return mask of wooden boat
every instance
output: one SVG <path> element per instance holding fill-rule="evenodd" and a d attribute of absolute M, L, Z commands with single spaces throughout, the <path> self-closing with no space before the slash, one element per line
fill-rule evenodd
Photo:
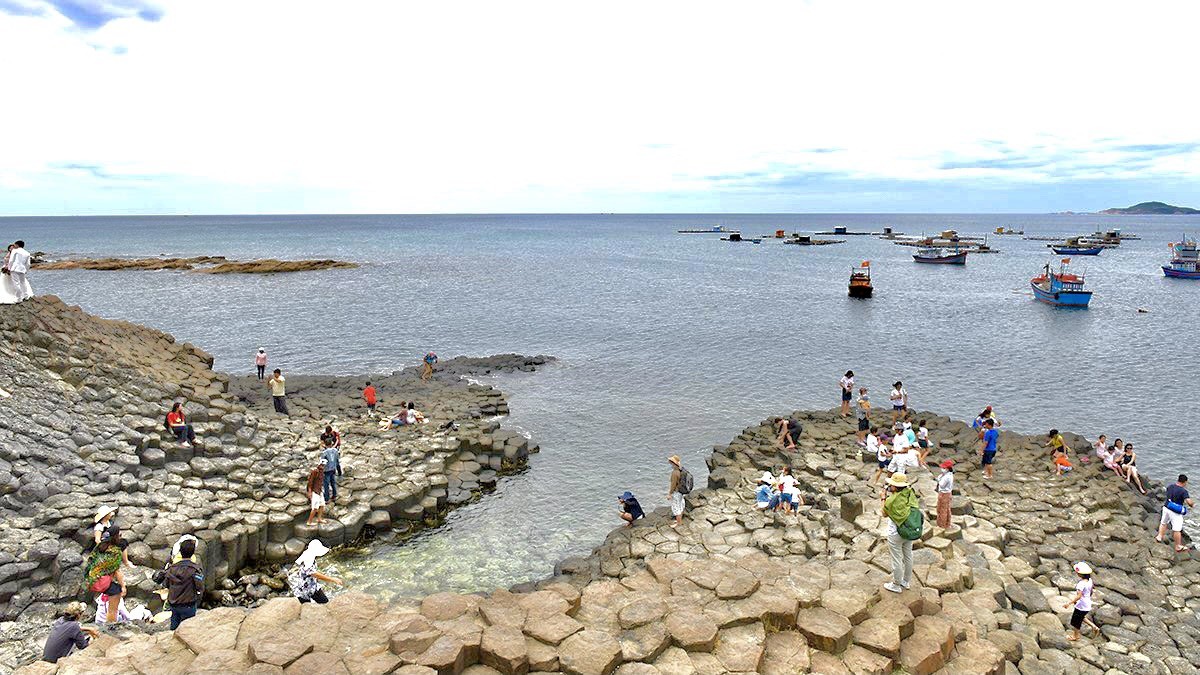
<path fill-rule="evenodd" d="M 968 251 L 955 247 L 953 251 L 949 251 L 945 249 L 936 247 L 920 248 L 913 256 L 914 261 L 919 263 L 938 264 L 965 265 L 968 253 Z"/>
<path fill-rule="evenodd" d="M 677 230 L 677 233 L 690 234 L 722 234 L 730 232 L 723 226 L 720 225 L 705 229 L 683 229 Z"/>
<path fill-rule="evenodd" d="M 996 227 L 993 234 L 1000 235 L 1023 235 L 1025 231 L 1021 230 L 1014 230 L 1010 228 L 1000 227 Z"/>
<path fill-rule="evenodd" d="M 1200 279 L 1200 249 L 1195 241 L 1185 241 L 1170 244 L 1173 256 L 1171 261 L 1162 267 L 1164 275 L 1171 278 Z"/>
<path fill-rule="evenodd" d="M 860 267 L 852 268 L 848 290 L 848 296 L 858 298 L 868 298 L 872 297 L 873 289 L 871 281 L 870 266 L 870 261 L 863 261 Z"/>
<path fill-rule="evenodd" d="M 1090 247 L 1086 247 L 1063 245 L 1048 245 L 1056 255 L 1087 256 L 1095 256 L 1100 254 L 1105 248 L 1100 246 Z"/>
<path fill-rule="evenodd" d="M 1031 279 L 1031 286 L 1036 300 L 1058 307 L 1087 308 L 1092 296 L 1092 291 L 1084 289 L 1084 276 L 1070 273 L 1068 269 L 1070 262 L 1070 258 L 1063 258 L 1058 271 L 1053 271 L 1050 264 L 1045 265 L 1041 274 Z"/>

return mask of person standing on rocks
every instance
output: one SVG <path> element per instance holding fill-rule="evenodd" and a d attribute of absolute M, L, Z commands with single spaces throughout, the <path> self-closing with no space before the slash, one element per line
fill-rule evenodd
<path fill-rule="evenodd" d="M 107 625 L 115 625 L 118 607 L 125 593 L 125 582 L 121 568 L 124 554 L 119 528 L 114 526 L 105 531 L 99 544 L 90 554 L 86 562 L 84 578 L 88 590 L 99 595 L 106 604 Z"/>
<path fill-rule="evenodd" d="M 889 397 L 893 407 L 893 416 L 892 421 L 894 425 L 897 421 L 906 420 L 908 415 L 908 394 L 901 381 L 896 381 Z"/>
<path fill-rule="evenodd" d="M 332 583 L 340 586 L 344 583 L 339 579 L 322 574 L 316 568 L 316 558 L 328 553 L 329 549 L 325 546 L 318 539 L 314 539 L 296 561 L 295 567 L 288 576 L 288 582 L 293 594 L 301 603 L 312 602 L 319 604 L 326 604 L 329 600 L 322 587 L 320 582 Z"/>
<path fill-rule="evenodd" d="M 67 604 L 52 626 L 44 647 L 42 661 L 53 663 L 66 656 L 76 649 L 84 649 L 100 634 L 95 627 L 82 627 L 80 621 L 86 609 L 84 602 L 74 601 Z"/>
<path fill-rule="evenodd" d="M 1064 609 L 1071 609 L 1073 604 L 1073 613 L 1070 622 L 1072 633 L 1067 639 L 1073 642 L 1079 640 L 1082 626 L 1086 622 L 1096 634 L 1100 634 L 1100 628 L 1087 616 L 1092 609 L 1092 600 L 1094 585 L 1092 578 L 1093 571 L 1088 563 L 1081 561 L 1074 564 L 1073 568 L 1081 580 L 1075 585 L 1076 595 L 1064 605 Z"/>
<path fill-rule="evenodd" d="M 437 354 L 431 351 L 424 356 L 422 372 L 420 378 L 422 380 L 428 380 L 432 377 L 434 365 L 438 362 Z"/>
<path fill-rule="evenodd" d="M 636 520 L 640 518 L 644 518 L 644 511 L 635 497 L 631 492 L 627 491 L 617 498 L 621 505 L 620 518 L 626 522 L 626 527 L 631 527 Z"/>
<path fill-rule="evenodd" d="M 1182 533 L 1184 518 L 1188 511 L 1194 504 L 1187 489 L 1188 477 L 1184 474 L 1179 474 L 1176 484 L 1166 487 L 1166 502 L 1163 506 L 1159 529 L 1155 540 L 1161 543 L 1169 525 L 1173 532 L 1174 546 L 1177 553 L 1189 550 L 1191 545 L 1185 547 L 1182 542 Z"/>
<path fill-rule="evenodd" d="M 203 568 L 193 560 L 196 546 L 195 539 L 180 542 L 180 560 L 171 564 L 166 571 L 167 601 L 171 608 L 170 629 L 175 631 L 183 621 L 195 616 L 198 604 L 204 592 L 204 579 Z"/>
<path fill-rule="evenodd" d="M 267 385 L 271 391 L 275 412 L 289 416 L 289 412 L 286 400 L 286 381 L 279 368 L 273 370 L 272 377 L 267 381 Z"/>
<path fill-rule="evenodd" d="M 887 521 L 887 537 L 891 555 L 893 579 L 884 585 L 885 590 L 898 593 L 910 587 L 912 575 L 912 558 L 913 542 L 920 537 L 923 522 L 917 498 L 904 474 L 894 474 L 887 480 L 887 488 L 883 496 L 881 514 Z M 919 517 L 911 518 L 912 511 L 916 511 Z M 915 534 L 912 532 L 915 519 Z"/>
<path fill-rule="evenodd" d="M 841 398 L 841 406 L 840 415 L 844 417 L 848 416 L 853 395 L 853 390 L 855 382 L 855 377 L 852 370 L 848 370 L 840 380 Z"/>
<path fill-rule="evenodd" d="M 367 381 L 363 390 L 363 397 L 366 404 L 368 417 L 374 418 L 375 416 L 377 401 L 377 395 L 376 388 L 372 385 L 371 381 Z"/>
<path fill-rule="evenodd" d="M 322 459 L 309 473 L 306 485 L 306 496 L 310 504 L 310 513 L 306 524 L 311 525 L 315 521 L 319 524 L 324 522 L 324 516 L 325 500 L 323 494 L 323 486 L 325 463 Z"/>
<path fill-rule="evenodd" d="M 182 402 L 175 402 L 167 416 L 167 424 L 179 443 L 186 443 L 194 447 L 195 445 L 195 433 L 192 425 L 187 422 Z"/>
<path fill-rule="evenodd" d="M 323 451 L 321 460 L 324 465 L 323 494 L 326 502 L 330 504 L 336 502 L 337 492 L 337 478 L 343 473 L 340 464 L 340 452 L 337 445 L 327 445 Z"/>
<path fill-rule="evenodd" d="M 33 292 L 28 280 L 27 275 L 31 266 L 31 255 L 24 248 L 24 243 L 21 239 L 14 242 L 14 247 L 7 256 L 7 273 L 18 303 L 33 298 Z"/>
<path fill-rule="evenodd" d="M 682 467 L 679 455 L 673 455 L 667 459 L 673 467 L 670 477 L 667 497 L 674 520 L 670 527 L 678 527 L 682 522 L 682 516 L 685 506 L 685 496 L 692 490 L 692 479 L 690 474 Z"/>
<path fill-rule="evenodd" d="M 889 465 L 892 456 L 889 444 L 879 438 L 880 429 L 877 426 L 872 428 L 867 437 L 867 448 L 868 452 L 873 452 L 876 456 L 878 466 L 876 472 L 869 482 L 872 486 L 878 481 Z"/>
<path fill-rule="evenodd" d="M 937 516 L 936 523 L 939 528 L 946 529 L 950 527 L 951 521 L 951 511 L 952 493 L 954 485 L 954 474 L 953 469 L 955 462 L 951 459 L 947 459 L 940 464 L 942 472 L 938 478 L 936 487 L 937 495 Z"/>
<path fill-rule="evenodd" d="M 995 458 L 998 450 L 999 431 L 995 429 L 995 422 L 990 418 L 984 421 L 984 431 L 980 440 L 980 447 L 981 462 L 985 481 L 993 477 L 993 470 Z"/>
<path fill-rule="evenodd" d="M 255 363 L 257 374 L 257 378 L 261 381 L 265 379 L 265 372 L 267 364 L 267 355 L 265 349 L 260 347 L 255 356 Z"/>
<path fill-rule="evenodd" d="M 871 407 L 867 387 L 860 387 L 855 409 L 856 413 L 857 423 L 856 442 L 861 447 L 866 447 L 865 437 L 870 427 L 870 413 Z"/>

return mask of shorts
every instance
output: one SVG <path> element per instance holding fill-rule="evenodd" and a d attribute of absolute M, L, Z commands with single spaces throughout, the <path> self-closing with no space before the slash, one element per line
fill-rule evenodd
<path fill-rule="evenodd" d="M 114 578 L 111 582 L 109 588 L 100 594 L 104 598 L 115 596 L 119 596 L 124 593 L 124 589 Z"/>
<path fill-rule="evenodd" d="M 1073 611 L 1070 624 L 1075 630 L 1081 630 L 1083 622 L 1089 612 L 1075 608 Z"/>
<path fill-rule="evenodd" d="M 1160 522 L 1161 526 L 1169 524 L 1173 532 L 1181 532 L 1183 528 L 1184 515 L 1170 510 L 1165 505 L 1162 509 L 1162 516 Z"/>
<path fill-rule="evenodd" d="M 922 439 L 918 439 L 917 443 L 920 448 L 925 449 L 930 447 L 929 441 Z"/>
<path fill-rule="evenodd" d="M 859 431 L 869 431 L 870 423 L 868 419 L 864 417 L 859 419 L 857 427 Z"/>
<path fill-rule="evenodd" d="M 893 407 L 894 411 L 905 411 L 907 408 L 907 406 L 902 404 L 893 404 Z"/>
<path fill-rule="evenodd" d="M 376 403 L 367 403 L 367 406 L 366 406 L 369 411 L 375 411 L 376 407 Z"/>
<path fill-rule="evenodd" d="M 852 397 L 851 392 L 842 389 L 841 396 L 841 401 L 846 402 L 851 401 Z"/>
<path fill-rule="evenodd" d="M 1064 473 L 1071 471 L 1073 468 L 1073 466 L 1067 465 L 1060 465 L 1060 470 Z"/>
<path fill-rule="evenodd" d="M 316 510 L 316 509 L 324 507 L 326 503 L 322 493 L 318 491 L 314 491 L 311 498 L 311 509 Z"/>
<path fill-rule="evenodd" d="M 890 462 L 889 460 L 878 460 L 877 462 L 879 470 L 880 469 L 886 469 Z"/>
<path fill-rule="evenodd" d="M 984 451 L 982 457 L 982 465 L 989 465 L 994 464 L 994 460 L 996 455 L 996 451 Z"/>

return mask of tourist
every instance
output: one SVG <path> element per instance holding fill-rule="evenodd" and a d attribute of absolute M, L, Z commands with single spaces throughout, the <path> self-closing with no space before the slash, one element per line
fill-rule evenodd
<path fill-rule="evenodd" d="M 937 514 L 936 523 L 939 528 L 946 529 L 951 525 L 951 511 L 952 493 L 954 485 L 954 475 L 953 468 L 955 463 L 951 458 L 940 463 L 941 473 L 938 478 L 936 487 L 937 497 Z"/>
<path fill-rule="evenodd" d="M 873 486 L 882 475 L 888 466 L 892 456 L 890 449 L 890 445 L 879 438 L 880 428 L 876 426 L 871 429 L 867 437 L 867 451 L 875 453 L 877 460 L 877 470 L 869 482 Z"/>
<path fill-rule="evenodd" d="M 860 387 L 859 391 L 859 395 L 856 401 L 856 413 L 857 423 L 856 442 L 861 447 L 866 447 L 865 437 L 870 427 L 870 411 L 871 407 L 867 387 Z"/>
<path fill-rule="evenodd" d="M 275 412 L 285 415 L 289 415 L 286 397 L 286 380 L 283 376 L 280 369 L 276 368 L 273 372 L 272 376 L 267 382 L 272 396 Z"/>
<path fill-rule="evenodd" d="M 620 518 L 626 522 L 626 526 L 632 526 L 636 519 L 644 518 L 645 514 L 639 502 L 631 492 L 625 491 L 618 499 L 621 506 L 621 510 L 619 514 Z"/>
<path fill-rule="evenodd" d="M 915 446 L 910 444 L 905 434 L 896 434 L 892 448 L 892 456 L 886 470 L 891 474 L 906 474 L 908 469 L 920 466 Z"/>
<path fill-rule="evenodd" d="M 328 445 L 324 450 L 322 454 L 321 461 L 324 465 L 323 493 L 326 503 L 332 504 L 336 501 L 337 493 L 337 477 L 342 476 L 342 469 L 340 463 L 340 453 L 339 448 L 335 445 Z"/>
<path fill-rule="evenodd" d="M 1117 438 L 1114 442 L 1110 449 L 1111 458 L 1116 468 L 1116 472 L 1119 477 L 1124 478 L 1123 468 L 1121 464 L 1125 453 L 1124 443 L 1122 439 Z"/>
<path fill-rule="evenodd" d="M 409 425 L 422 424 L 426 422 L 425 418 L 421 412 L 416 410 L 414 401 L 409 401 L 407 405 L 406 416 L 406 423 Z"/>
<path fill-rule="evenodd" d="M 99 635 L 99 631 L 93 627 L 85 627 L 81 625 L 81 619 L 86 609 L 86 605 L 79 601 L 69 602 L 53 623 L 43 650 L 42 660 L 51 663 L 56 663 L 76 649 L 83 650 Z"/>
<path fill-rule="evenodd" d="M 1162 542 L 1169 524 L 1173 533 L 1175 552 L 1183 552 L 1190 549 L 1190 545 L 1185 547 L 1182 542 L 1182 533 L 1184 518 L 1190 508 L 1195 506 L 1187 490 L 1188 477 L 1184 474 L 1179 474 L 1176 484 L 1166 487 L 1166 501 L 1162 509 L 1160 525 L 1156 538 L 1156 542 Z"/>
<path fill-rule="evenodd" d="M 24 243 L 21 239 L 13 242 L 13 248 L 7 253 L 4 267 L 6 280 L 14 303 L 20 303 L 33 297 L 33 292 L 28 280 L 27 275 L 31 266 L 31 256 L 24 248 Z"/>
<path fill-rule="evenodd" d="M 1075 585 L 1076 595 L 1064 605 L 1064 609 L 1074 609 L 1070 622 L 1072 633 L 1067 639 L 1071 641 L 1076 641 L 1080 638 L 1082 625 L 1086 622 L 1093 631 L 1098 634 L 1101 629 L 1087 616 L 1092 609 L 1092 599 L 1094 587 L 1094 582 L 1091 577 L 1093 573 L 1092 569 L 1088 563 L 1081 561 L 1074 564 L 1073 569 L 1081 580 Z"/>
<path fill-rule="evenodd" d="M 125 594 L 125 582 L 121 567 L 124 559 L 124 552 L 119 528 L 114 526 L 104 531 L 100 542 L 90 554 L 85 565 L 85 583 L 87 590 L 98 594 L 105 603 L 107 616 L 106 621 L 110 626 L 116 622 L 118 605 Z"/>
<path fill-rule="evenodd" d="M 329 601 L 320 582 L 332 583 L 340 586 L 344 583 L 339 579 L 322 574 L 316 569 L 316 558 L 326 554 L 330 550 L 317 539 L 313 539 L 305 550 L 297 559 L 294 568 L 288 576 L 288 582 L 293 594 L 301 603 L 312 602 L 323 605 Z"/>
<path fill-rule="evenodd" d="M 1107 444 L 1107 435 L 1101 434 L 1096 442 L 1093 446 L 1096 455 L 1107 469 L 1111 470 L 1119 476 L 1121 475 L 1121 471 L 1119 467 L 1113 460 L 1113 456 L 1112 451 Z"/>
<path fill-rule="evenodd" d="M 848 370 L 840 380 L 841 398 L 841 406 L 840 415 L 844 417 L 848 416 L 855 380 L 854 374 L 852 370 Z"/>
<path fill-rule="evenodd" d="M 778 445 L 787 449 L 795 449 L 803 428 L 800 422 L 793 417 L 781 418 L 777 423 L 779 434 L 777 441 Z"/>
<path fill-rule="evenodd" d="M 887 536 L 892 562 L 892 580 L 884 585 L 885 590 L 898 593 L 910 587 L 912 575 L 912 557 L 913 543 L 920 535 L 920 527 L 914 537 L 908 530 L 911 512 L 914 508 L 919 512 L 919 500 L 909 486 L 908 478 L 903 473 L 890 476 L 882 500 L 881 514 L 887 521 Z M 904 525 L 907 536 L 903 536 L 899 527 Z"/>
<path fill-rule="evenodd" d="M 778 481 L 778 487 L 780 495 L 780 502 L 776 509 L 785 512 L 798 512 L 799 507 L 804 505 L 803 497 L 798 488 L 790 466 L 784 466 L 781 469 Z"/>
<path fill-rule="evenodd" d="M 438 361 L 437 354 L 431 351 L 424 356 L 422 372 L 420 378 L 422 380 L 428 380 L 432 377 L 434 366 Z"/>
<path fill-rule="evenodd" d="M 918 453 L 919 463 L 924 464 L 931 447 L 929 439 L 929 430 L 927 429 L 925 420 L 920 420 L 918 424 L 918 429 L 916 433 L 916 443 L 919 449 Z"/>
<path fill-rule="evenodd" d="M 1125 477 L 1126 482 L 1131 485 L 1135 485 L 1141 494 L 1147 494 L 1140 480 L 1139 472 L 1136 466 L 1136 454 L 1133 443 L 1126 443 L 1122 460 L 1122 467 Z"/>
<path fill-rule="evenodd" d="M 267 355 L 265 349 L 260 347 L 255 356 L 255 363 L 257 374 L 257 378 L 261 381 L 265 379 L 265 372 L 267 364 Z"/>
<path fill-rule="evenodd" d="M 682 467 L 680 457 L 673 454 L 667 461 L 673 466 L 669 480 L 669 488 L 667 496 L 674 519 L 670 527 L 678 527 L 682 522 L 682 517 L 685 507 L 685 496 L 690 492 L 692 480 L 690 474 Z"/>
<path fill-rule="evenodd" d="M 27 280 L 20 281 L 20 275 L 14 277 L 9 268 L 13 263 L 14 251 L 18 250 L 15 243 L 8 246 L 4 259 L 0 266 L 0 304 L 15 304 L 20 302 L 28 296 L 33 296 Z"/>
<path fill-rule="evenodd" d="M 1056 476 L 1060 476 L 1072 470 L 1073 466 L 1063 448 L 1061 447 L 1053 449 L 1052 460 L 1052 470 Z"/>
<path fill-rule="evenodd" d="M 755 492 L 756 508 L 764 511 L 770 509 L 774 509 L 779 503 L 780 498 L 778 492 L 774 487 L 774 479 L 770 472 L 766 470 L 762 475 L 758 481 Z"/>
<path fill-rule="evenodd" d="M 115 516 L 118 511 L 118 507 L 103 505 L 98 508 L 94 518 L 93 537 L 92 547 L 98 546 L 104 537 L 104 534 L 111 529 L 116 527 L 114 520 Z"/>
<path fill-rule="evenodd" d="M 195 433 L 192 425 L 187 422 L 182 402 L 175 402 L 171 410 L 167 415 L 166 421 L 167 425 L 174 435 L 179 443 L 186 443 L 194 447 L 195 445 Z"/>
<path fill-rule="evenodd" d="M 341 438 L 339 433 L 333 429 L 332 425 L 327 425 L 319 438 L 322 448 L 333 446 L 340 449 L 341 445 Z"/>
<path fill-rule="evenodd" d="M 181 542 L 179 548 L 180 560 L 172 563 L 166 570 L 167 602 L 171 608 L 170 629 L 175 631 L 183 621 L 195 616 L 198 604 L 204 593 L 204 578 L 203 569 L 194 559 L 196 543 L 195 538 Z"/>
<path fill-rule="evenodd" d="M 899 420 L 906 420 L 908 415 L 908 394 L 901 381 L 896 381 L 891 392 L 889 397 L 893 407 L 893 423 Z"/>
<path fill-rule="evenodd" d="M 377 400 L 377 393 L 375 388 L 370 381 L 367 381 L 362 393 L 366 404 L 368 417 L 374 418 L 376 410 Z"/>
<path fill-rule="evenodd" d="M 309 472 L 306 484 L 306 496 L 310 504 L 310 513 L 306 524 L 311 525 L 314 521 L 320 524 L 324 522 L 324 510 L 326 502 L 323 493 L 323 485 L 325 470 L 325 462 L 322 458 Z"/>
<path fill-rule="evenodd" d="M 984 421 L 984 432 L 980 441 L 980 448 L 981 463 L 985 480 L 991 479 L 994 475 L 994 465 L 995 457 L 998 451 L 999 431 L 995 429 L 995 422 L 991 418 Z"/>
<path fill-rule="evenodd" d="M 1066 445 L 1065 441 L 1057 429 L 1052 429 L 1047 434 L 1048 440 L 1044 447 L 1050 448 L 1052 457 L 1056 449 L 1063 449 L 1064 453 L 1070 453 L 1070 447 Z"/>
<path fill-rule="evenodd" d="M 195 554 L 195 550 L 199 540 L 193 534 L 183 534 L 175 543 L 172 548 L 171 558 L 170 562 L 173 563 L 184 559 L 183 550 L 183 544 L 188 541 L 193 542 L 193 546 L 189 549 L 193 552 L 187 556 L 194 561 L 196 561 Z"/>

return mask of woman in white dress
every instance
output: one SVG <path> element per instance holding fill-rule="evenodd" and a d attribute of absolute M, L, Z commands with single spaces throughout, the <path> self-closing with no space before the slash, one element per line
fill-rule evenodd
<path fill-rule="evenodd" d="M 12 276 L 7 272 L 12 254 L 17 245 L 11 243 L 7 248 L 2 266 L 4 271 L 0 276 L 0 304 L 15 304 L 19 302 L 22 297 L 31 297 L 33 294 L 32 289 L 26 279 L 24 283 L 24 292 L 18 288 Z"/>

